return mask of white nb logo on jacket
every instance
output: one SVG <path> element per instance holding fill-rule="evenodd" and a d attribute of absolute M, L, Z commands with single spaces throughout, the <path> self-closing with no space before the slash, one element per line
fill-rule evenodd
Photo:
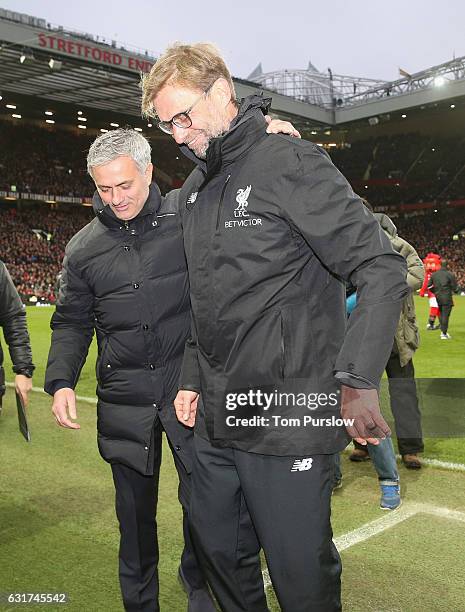
<path fill-rule="evenodd" d="M 306 471 L 312 468 L 313 459 L 311 458 L 306 458 L 304 459 L 297 459 L 295 460 L 291 469 L 291 472 L 302 471 Z"/>

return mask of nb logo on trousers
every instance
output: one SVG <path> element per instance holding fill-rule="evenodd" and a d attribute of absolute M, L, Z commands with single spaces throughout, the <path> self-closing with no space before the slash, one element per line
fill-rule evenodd
<path fill-rule="evenodd" d="M 307 458 L 303 459 L 299 459 L 295 460 L 291 469 L 291 472 L 304 471 L 311 469 L 313 461 L 313 459 L 311 458 Z"/>

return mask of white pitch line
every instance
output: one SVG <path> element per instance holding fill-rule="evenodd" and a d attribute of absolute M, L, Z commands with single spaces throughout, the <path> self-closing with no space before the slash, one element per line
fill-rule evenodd
<path fill-rule="evenodd" d="M 96 398 L 81 396 L 76 396 L 77 401 L 85 402 L 88 403 L 95 404 L 97 403 L 97 399 Z M 37 393 L 41 393 L 45 395 L 48 395 L 42 388 L 38 387 L 32 387 L 32 391 Z M 11 388 L 15 387 L 14 383 L 10 382 L 6 382 L 6 386 Z"/>
<path fill-rule="evenodd" d="M 435 467 L 455 471 L 465 471 L 465 464 L 449 462 L 438 460 L 436 459 L 422 458 L 422 462 L 433 467 Z"/>
<path fill-rule="evenodd" d="M 435 506 L 431 504 L 415 503 L 405 503 L 398 509 L 378 519 L 376 519 L 359 528 L 340 536 L 334 540 L 336 547 L 340 552 L 356 544 L 364 541 L 384 531 L 409 518 L 418 514 L 427 514 L 444 518 L 465 522 L 465 512 L 454 510 L 444 507 Z"/>
<path fill-rule="evenodd" d="M 426 514 L 446 519 L 459 521 L 465 523 L 465 512 L 454 510 L 444 507 L 435 506 L 431 504 L 419 503 L 409 503 L 407 502 L 395 511 L 391 511 L 387 514 L 366 524 L 361 527 L 335 538 L 334 542 L 339 552 L 341 552 L 357 544 L 367 540 L 404 521 L 418 514 Z M 272 585 L 267 567 L 262 571 L 265 589 Z"/>
<path fill-rule="evenodd" d="M 390 511 L 385 515 L 366 524 L 361 527 L 340 536 L 333 540 L 339 552 L 345 550 L 356 544 L 360 543 L 384 531 L 413 516 L 419 512 L 416 504 L 410 504 L 404 503 L 401 507 L 394 511 Z"/>
<path fill-rule="evenodd" d="M 424 513 L 448 519 L 456 520 L 461 522 L 465 522 L 465 512 L 456 510 L 453 510 L 446 507 L 441 507 L 435 506 L 431 504 L 426 504 L 420 503 L 417 504 L 419 513 Z"/>

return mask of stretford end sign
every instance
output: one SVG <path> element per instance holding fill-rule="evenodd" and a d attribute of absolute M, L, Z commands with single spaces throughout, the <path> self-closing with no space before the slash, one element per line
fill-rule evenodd
<path fill-rule="evenodd" d="M 87 41 L 61 37 L 53 33 L 38 33 L 38 45 L 39 47 L 70 56 L 74 56 L 85 60 L 92 61 L 137 72 L 148 72 L 152 66 L 154 62 L 146 60 L 141 57 L 130 55 L 112 47 L 107 48 L 95 45 Z"/>

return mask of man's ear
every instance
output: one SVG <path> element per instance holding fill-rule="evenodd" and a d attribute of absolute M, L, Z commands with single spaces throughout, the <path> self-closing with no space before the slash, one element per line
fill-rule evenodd
<path fill-rule="evenodd" d="M 217 79 L 217 80 L 212 87 L 211 92 L 212 95 L 215 96 L 222 106 L 226 106 L 231 100 L 232 96 L 230 86 L 227 80 L 221 77 Z"/>
<path fill-rule="evenodd" d="M 145 171 L 145 177 L 147 181 L 147 184 L 150 185 L 152 181 L 153 172 L 153 168 L 154 168 L 152 163 L 149 163 Z"/>

